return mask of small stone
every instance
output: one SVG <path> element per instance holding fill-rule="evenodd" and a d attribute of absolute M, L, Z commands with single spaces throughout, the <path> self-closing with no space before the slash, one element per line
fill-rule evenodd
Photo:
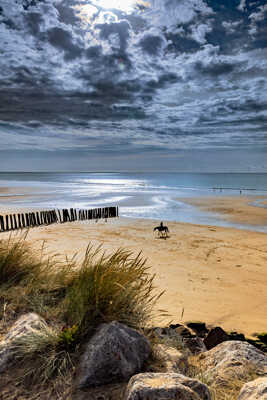
<path fill-rule="evenodd" d="M 244 341 L 246 340 L 244 334 L 233 331 L 234 332 L 231 332 L 228 334 L 229 340 L 235 340 Z"/>
<path fill-rule="evenodd" d="M 188 328 L 184 326 L 179 326 L 181 327 L 176 328 L 176 333 L 184 338 L 192 338 L 197 336 Z"/>
<path fill-rule="evenodd" d="M 205 323 L 203 322 L 190 322 L 186 323 L 187 326 L 188 327 L 193 330 L 196 334 L 198 336 L 202 338 L 204 338 L 207 334 L 209 332 L 207 328 Z"/>
<path fill-rule="evenodd" d="M 229 336 L 227 334 L 223 329 L 219 327 L 216 327 L 211 329 L 205 339 L 204 338 L 204 343 L 207 349 L 209 350 L 221 343 L 225 341 L 229 340 Z"/>
<path fill-rule="evenodd" d="M 179 324 L 170 324 L 169 328 L 171 329 L 175 329 L 183 325 Z"/>

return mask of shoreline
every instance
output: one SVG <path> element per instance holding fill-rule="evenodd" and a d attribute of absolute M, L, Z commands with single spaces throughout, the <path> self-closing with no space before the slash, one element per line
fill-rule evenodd
<path fill-rule="evenodd" d="M 258 332 L 267 331 L 267 294 L 266 290 L 267 272 L 267 250 L 266 233 L 232 227 L 194 224 L 185 222 L 163 222 L 169 227 L 170 237 L 165 240 L 159 239 L 152 229 L 159 224 L 159 220 L 121 217 L 104 221 L 80 221 L 36 227 L 29 230 L 1 232 L 0 239 L 6 239 L 11 236 L 18 238 L 27 233 L 26 240 L 38 255 L 44 244 L 47 257 L 57 254 L 60 260 L 70 259 L 77 253 L 78 260 L 82 258 L 89 243 L 95 247 L 102 245 L 103 250 L 110 253 L 120 248 L 129 249 L 135 256 L 141 251 L 149 266 L 151 274 L 155 275 L 155 282 L 158 292 L 165 291 L 158 304 L 158 308 L 166 310 L 171 316 L 163 320 L 155 319 L 155 324 L 162 326 L 172 322 L 177 323 L 192 320 L 202 321 L 214 326 L 218 325 L 227 331 L 235 330 L 248 335 Z M 212 196 L 176 199 L 209 212 L 218 214 L 218 218 L 231 222 L 246 224 L 257 227 L 260 222 L 267 225 L 267 208 L 251 205 L 253 201 L 266 201 L 266 196 L 256 196 Z M 38 207 L 22 207 L 13 203 L 14 191 L 7 188 L 3 194 L 8 193 L 10 202 L 7 208 L 0 202 L 0 214 L 19 212 L 39 211 Z M 38 192 L 25 189 L 24 197 L 35 196 Z"/>
<path fill-rule="evenodd" d="M 201 210 L 218 214 L 223 220 L 238 224 L 251 225 L 251 227 L 267 227 L 267 200 L 266 196 L 258 196 L 250 195 L 252 196 L 245 195 L 247 196 L 207 196 L 192 198 L 184 198 L 178 199 L 188 204 L 197 207 Z"/>
<path fill-rule="evenodd" d="M 167 223 L 170 231 L 170 236 L 167 240 L 159 239 L 152 229 L 158 224 L 158 220 L 146 220 L 126 218 L 109 219 L 107 223 L 100 219 L 97 224 L 93 221 L 75 222 L 31 228 L 28 232 L 26 239 L 38 255 L 44 243 L 46 255 L 58 254 L 60 259 L 70 258 L 78 253 L 78 259 L 82 258 L 89 243 L 96 247 L 101 244 L 104 251 L 110 253 L 121 247 L 132 251 L 135 256 L 141 251 L 143 256 L 147 261 L 151 274 L 155 274 L 155 284 L 159 292 L 165 291 L 158 304 L 157 308 L 166 310 L 171 316 L 162 320 L 155 319 L 155 324 L 163 326 L 171 322 L 184 322 L 190 320 L 204 321 L 208 324 L 221 326 L 227 331 L 235 330 L 248 335 L 267 330 L 266 318 L 267 312 L 267 296 L 266 289 L 267 271 L 266 267 L 267 253 L 266 234 L 230 228 L 171 222 Z M 10 232 L 1 233 L 0 239 L 4 239 L 10 237 Z M 11 233 L 12 237 L 20 237 L 19 231 Z"/>

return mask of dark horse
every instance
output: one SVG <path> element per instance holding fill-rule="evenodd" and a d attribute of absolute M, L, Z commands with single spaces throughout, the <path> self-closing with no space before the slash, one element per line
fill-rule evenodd
<path fill-rule="evenodd" d="M 168 227 L 163 225 L 163 222 L 161 222 L 160 225 L 154 228 L 154 232 L 157 231 L 158 231 L 158 235 L 160 235 L 160 237 L 164 238 L 168 237 L 168 233 L 169 231 Z"/>

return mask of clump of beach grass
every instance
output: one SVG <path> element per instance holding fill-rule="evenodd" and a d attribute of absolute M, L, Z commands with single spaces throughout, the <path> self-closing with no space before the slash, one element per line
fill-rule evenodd
<path fill-rule="evenodd" d="M 207 373 L 206 368 L 202 364 L 197 355 L 193 355 L 188 358 L 188 367 L 186 371 L 186 376 L 196 379 L 200 381 L 208 386 L 210 391 L 212 400 L 236 400 L 244 384 L 257 378 L 258 376 L 254 368 L 248 363 L 244 368 L 244 375 L 240 375 L 240 371 L 238 372 L 232 369 L 232 373 L 230 377 L 216 381 L 211 373 Z"/>
<path fill-rule="evenodd" d="M 105 254 L 101 246 L 95 249 L 90 244 L 81 263 L 75 258 L 62 260 L 57 255 L 46 258 L 41 250 L 41 255 L 33 252 L 27 243 L 25 234 L 21 237 L 0 242 L 0 298 L 1 316 L 0 331 L 3 335 L 19 316 L 28 312 L 35 312 L 45 319 L 48 324 L 44 323 L 39 329 L 17 339 L 12 348 L 14 371 L 17 371 L 17 379 L 16 392 L 20 388 L 27 392 L 30 399 L 30 392 L 37 387 L 47 395 L 48 386 L 56 398 L 55 389 L 62 386 L 61 394 L 70 384 L 72 374 L 82 345 L 95 331 L 99 324 L 116 320 L 129 326 L 139 329 L 149 326 L 152 320 L 155 305 L 162 293 L 155 295 L 154 276 L 149 274 L 149 269 L 141 254 L 135 255 L 131 252 L 123 249 L 119 249 L 110 255 Z M 18 367 L 23 360 L 23 371 Z"/>
<path fill-rule="evenodd" d="M 8 240 L 0 240 L 0 285 L 3 286 L 8 287 L 27 282 L 33 277 L 39 274 L 40 269 L 42 262 L 36 259 L 33 255 L 31 249 L 26 245 L 26 239 L 27 234 L 22 236 L 15 240 L 10 236 Z"/>
<path fill-rule="evenodd" d="M 136 257 L 129 251 L 122 249 L 117 250 L 113 255 L 106 255 L 103 253 L 99 256 L 101 247 L 94 250 L 89 245 L 80 269 L 76 269 L 66 293 L 65 306 L 65 317 L 68 324 L 78 326 L 80 330 L 80 334 L 83 336 L 91 332 L 101 323 L 115 320 L 124 323 L 130 327 L 137 328 L 145 327 L 151 318 L 155 304 L 162 294 L 154 295 L 155 288 L 153 283 L 154 277 L 149 274 L 149 269 L 146 265 L 146 261 L 141 256 L 140 252 Z"/>

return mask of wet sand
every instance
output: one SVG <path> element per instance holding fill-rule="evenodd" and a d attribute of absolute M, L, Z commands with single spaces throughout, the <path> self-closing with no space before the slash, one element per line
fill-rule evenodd
<path fill-rule="evenodd" d="M 253 205 L 254 202 L 259 201 L 261 205 L 266 207 L 267 203 L 266 197 L 260 196 L 238 196 L 232 197 L 226 196 L 214 197 L 210 197 L 188 198 L 183 198 L 179 200 L 199 208 L 202 210 L 219 214 L 226 220 L 232 222 L 240 224 L 248 224 L 253 226 L 262 225 L 267 226 L 267 208 L 257 206 Z"/>

